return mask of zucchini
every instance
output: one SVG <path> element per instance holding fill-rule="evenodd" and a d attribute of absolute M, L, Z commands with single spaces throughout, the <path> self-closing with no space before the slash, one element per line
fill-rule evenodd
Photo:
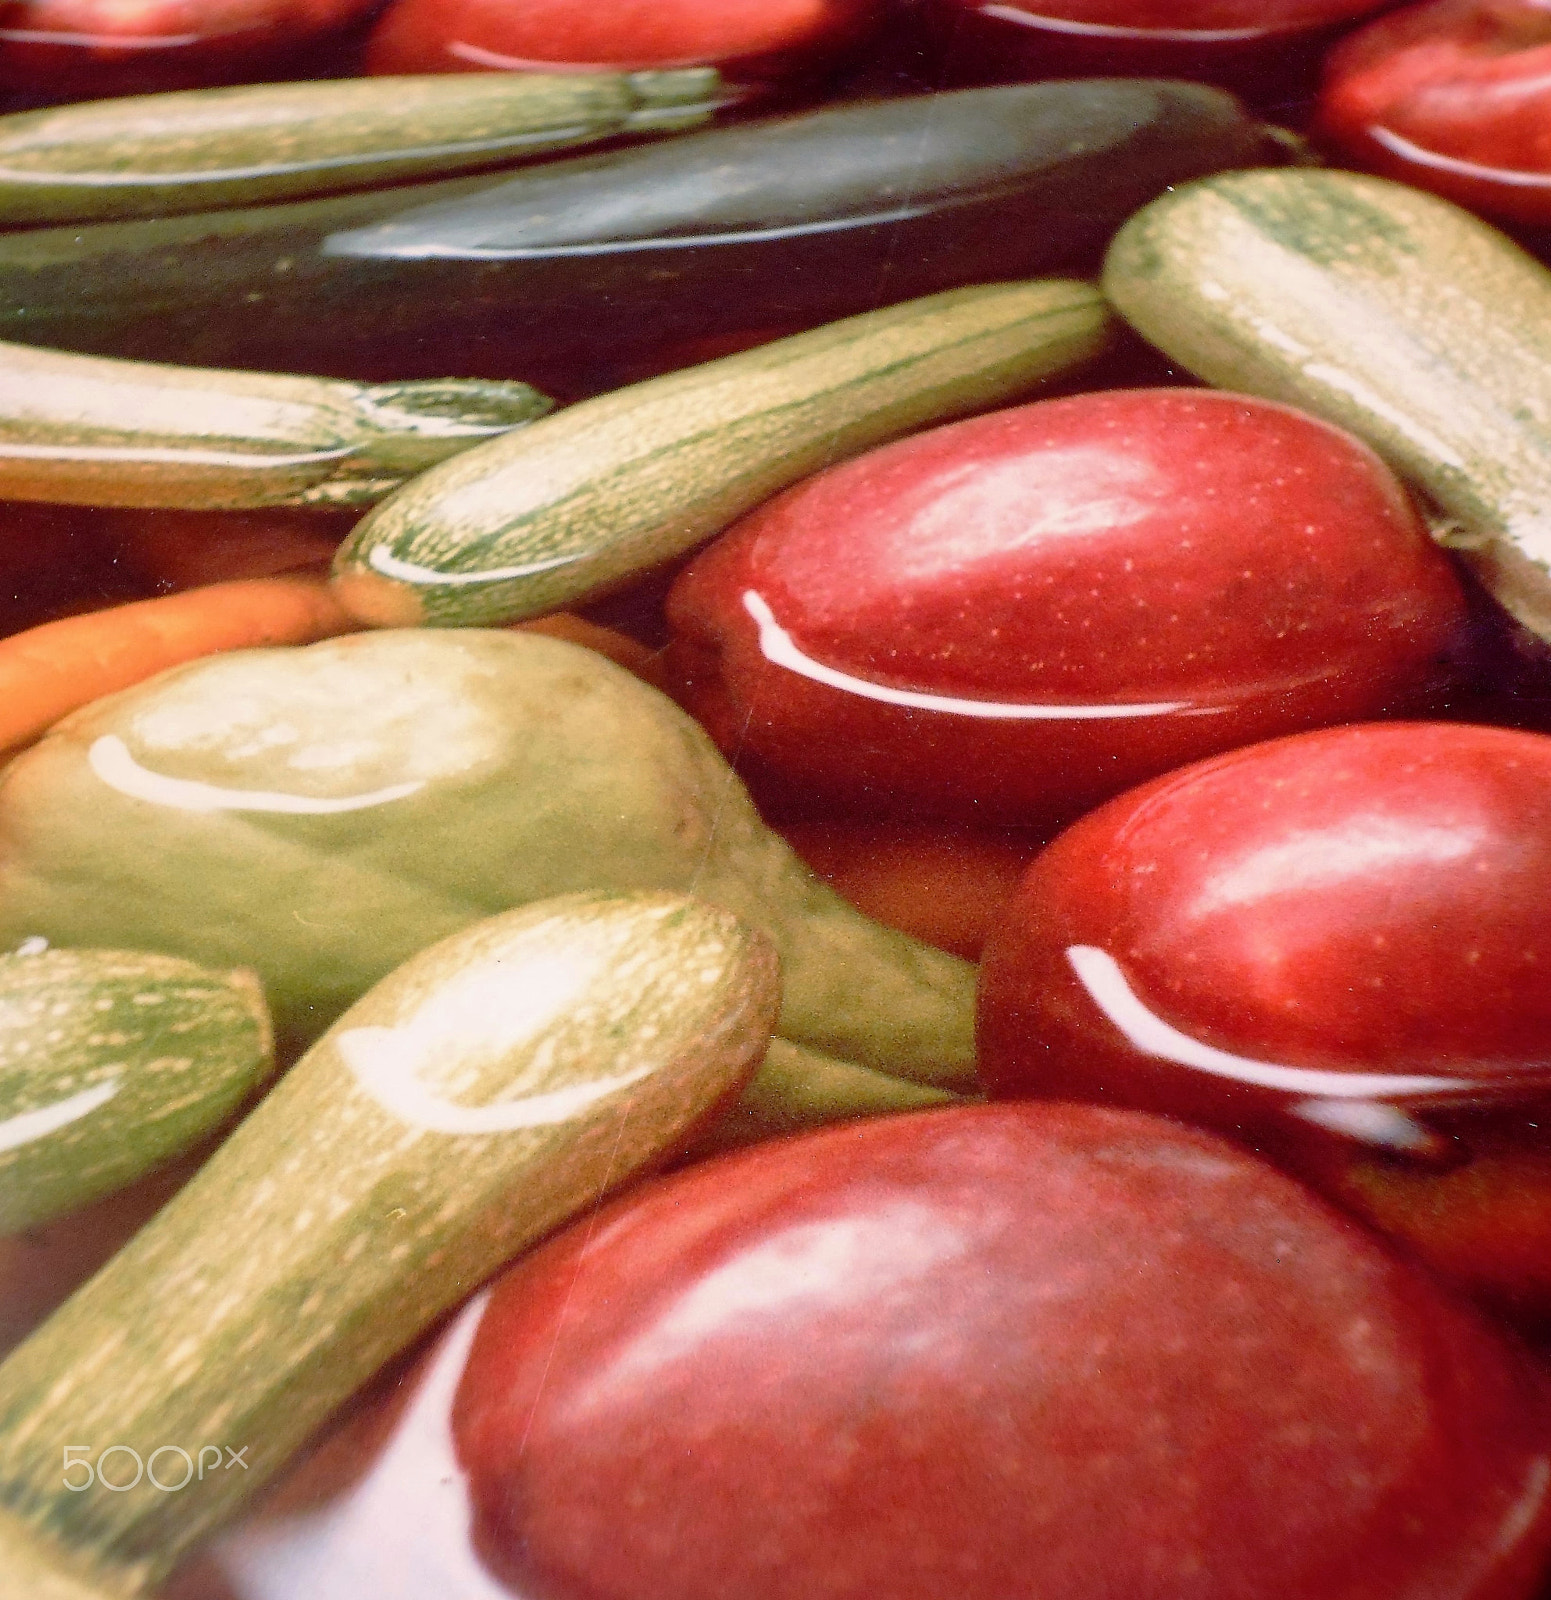
<path fill-rule="evenodd" d="M 871 921 L 814 878 L 761 817 L 705 731 L 669 699 L 593 651 L 528 632 L 415 629 L 362 633 L 303 648 L 234 652 L 181 666 L 69 716 L 0 773 L 0 944 L 37 934 L 59 945 L 123 946 L 162 951 L 214 967 L 251 966 L 260 976 L 283 1042 L 310 1042 L 353 1001 L 419 948 L 482 917 L 566 892 L 645 889 L 698 894 L 763 930 L 781 953 L 783 976 L 782 1036 L 828 1056 L 949 1090 L 974 1087 L 973 966 Z"/>
<path fill-rule="evenodd" d="M 614 368 L 636 355 L 705 336 L 808 327 L 959 285 L 1094 268 L 1111 233 L 1133 209 L 1175 182 L 1275 156 L 1275 142 L 1228 94 L 1201 86 L 1138 79 L 1008 86 L 829 108 L 544 164 L 513 176 L 461 178 L 393 190 L 171 218 L 39 230 L 0 237 L 0 338 L 146 360 L 357 376 L 518 375 L 548 389 L 612 388 Z"/>
<path fill-rule="evenodd" d="M 542 415 L 552 403 L 526 383 L 452 378 L 371 386 L 326 379 L 138 363 L 0 343 L 0 498 L 103 506 L 229 509 L 282 505 L 340 507 L 369 505 L 427 466 Z"/>
<path fill-rule="evenodd" d="M 26 949 L 0 957 L 0 1233 L 35 1226 L 123 1187 L 218 1128 L 269 1075 L 273 1062 L 269 1017 L 257 981 L 250 972 L 215 973 L 174 958 L 133 952 Z"/>
<path fill-rule="evenodd" d="M 335 584 L 341 600 L 360 620 L 379 625 L 482 625 L 515 620 L 582 600 L 690 549 L 771 494 L 819 468 L 922 426 L 996 405 L 1104 353 L 1112 338 L 1111 318 L 1098 292 L 1083 282 L 1056 280 L 956 290 L 843 321 L 580 403 L 515 436 L 492 442 L 419 477 L 358 524 L 335 558 Z"/>
<path fill-rule="evenodd" d="M 1435 534 L 1460 554 L 1513 617 L 1544 639 L 1551 639 L 1551 274 L 1499 232 L 1448 202 L 1385 180 L 1338 171 L 1286 170 L 1227 174 L 1182 188 L 1145 208 L 1118 233 L 1104 269 L 1104 291 L 1132 326 L 1173 359 L 1209 382 L 1299 406 L 1359 435 L 1431 498 L 1443 515 Z"/>
<path fill-rule="evenodd" d="M 57 1564 L 119 1594 L 141 1593 L 267 1480 L 351 1392 L 510 1257 L 679 1147 L 749 1077 L 764 1050 L 780 996 L 777 963 L 768 943 L 728 915 L 677 895 L 571 896 L 487 921 L 419 954 L 345 1015 L 144 1230 L 0 1366 L 0 1519 L 0 1595 L 18 1595 L 6 1535 L 20 1522 L 28 1561 L 56 1548 Z M 94 1488 L 61 1469 L 64 1445 L 102 1477 Z M 195 1468 L 202 1449 L 214 1450 L 222 1470 Z M 244 1452 L 245 1471 L 229 1469 L 223 1451 Z"/>
<path fill-rule="evenodd" d="M 721 86 L 713 69 L 685 69 L 659 72 L 568 74 L 521 73 L 375 78 L 246 85 L 93 101 L 0 116 L 0 226 L 171 214 L 254 204 L 496 166 L 623 134 L 669 132 L 703 125 L 715 111 Z"/>

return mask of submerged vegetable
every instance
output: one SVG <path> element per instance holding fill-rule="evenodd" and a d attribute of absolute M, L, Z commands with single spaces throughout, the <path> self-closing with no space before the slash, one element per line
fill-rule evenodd
<path fill-rule="evenodd" d="M 455 378 L 368 386 L 316 378 L 126 362 L 0 343 L 0 497 L 114 507 L 240 508 L 270 505 L 360 506 L 380 498 L 408 477 L 459 451 L 525 423 L 549 410 L 550 401 L 524 383 Z"/>
<path fill-rule="evenodd" d="M 364 621 L 385 625 L 477 625 L 530 616 L 583 598 L 694 547 L 762 500 L 812 471 L 933 421 L 947 420 L 1025 394 L 1041 381 L 1089 362 L 1110 347 L 1113 323 L 1101 297 L 1088 284 L 1056 280 L 958 290 L 858 317 L 583 402 L 559 413 L 525 438 L 485 447 L 456 468 L 427 472 L 355 528 L 335 558 L 336 588 L 344 605 Z"/>
<path fill-rule="evenodd" d="M 586 368 L 682 340 L 813 325 L 954 286 L 1091 266 L 1124 216 L 1174 182 L 1273 156 L 1266 132 L 1231 96 L 1199 86 L 1139 80 L 1041 84 L 837 107 L 552 163 L 506 178 L 453 179 L 394 191 L 150 221 L 34 231 L 0 239 L 0 335 L 32 343 L 166 361 L 377 375 L 509 373 L 574 394 Z"/>
<path fill-rule="evenodd" d="M 443 76 L 247 85 L 80 103 L 0 117 L 0 224 L 176 214 L 218 206 L 239 206 L 516 162 L 530 156 L 625 134 L 672 132 L 706 123 L 717 106 L 718 78 L 712 70 L 690 69 L 665 72 L 489 75 L 458 82 Z"/>
<path fill-rule="evenodd" d="M 120 1188 L 216 1129 L 269 1074 L 272 1062 L 269 1022 L 262 995 L 250 972 L 214 973 L 177 959 L 118 950 L 25 950 L 0 956 L 0 1233 L 33 1226 Z"/>
<path fill-rule="evenodd" d="M 1543 638 L 1551 638 L 1551 274 L 1501 234 L 1447 202 L 1388 181 L 1338 171 L 1292 170 L 1228 174 L 1182 188 L 1141 211 L 1117 236 L 1105 266 L 1104 290 L 1129 322 L 1171 357 L 1211 382 L 1295 404 L 1363 436 L 1432 497 L 1451 520 L 1438 530 L 1514 617 Z"/>
<path fill-rule="evenodd" d="M 676 1149 L 746 1078 L 764 1049 L 778 1001 L 777 965 L 767 942 L 727 914 L 675 895 L 571 896 L 485 922 L 423 953 L 353 1007 L 140 1235 L 0 1367 L 0 1508 L 116 1593 L 138 1593 L 160 1581 L 179 1555 L 260 1486 L 350 1393 L 507 1258 Z M 61 1440 L 75 1445 L 75 1470 L 61 1474 Z M 0 1572 L 13 1565 L 0 1521 Z M 224 1452 L 242 1455 L 244 1470 L 232 1470 Z M 222 1471 L 195 1453 L 214 1449 Z"/>
<path fill-rule="evenodd" d="M 948 1088 L 973 1085 L 972 966 L 871 922 L 813 879 L 761 818 L 706 734 L 669 700 L 595 652 L 535 634 L 421 629 L 356 635 L 301 649 L 238 652 L 191 664 L 79 712 L 9 764 L 0 780 L 0 942 L 40 934 L 56 943 L 136 946 L 259 971 L 282 1035 L 313 1038 L 367 987 L 419 949 L 485 915 L 566 891 L 646 888 L 693 892 L 764 928 L 782 954 L 782 1035 L 827 1055 Z"/>

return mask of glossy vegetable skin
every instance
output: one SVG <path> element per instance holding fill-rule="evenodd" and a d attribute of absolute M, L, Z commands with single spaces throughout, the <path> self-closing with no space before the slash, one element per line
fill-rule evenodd
<path fill-rule="evenodd" d="M 1463 644 L 1465 606 L 1459 583 L 1397 479 L 1362 442 L 1292 409 L 1218 391 L 1143 389 L 1081 394 L 1004 410 L 905 439 L 809 479 L 741 520 L 678 576 L 669 597 L 668 681 L 757 788 L 865 814 L 910 814 L 1046 826 L 1181 763 L 1276 734 L 1415 708 L 1449 675 L 1448 656 Z"/>
<path fill-rule="evenodd" d="M 453 1429 L 470 1481 L 479 1549 L 518 1595 L 554 1600 L 1030 1600 L 1260 1600 L 1527 1600 L 1551 1537 L 1545 1497 L 1545 1382 L 1489 1327 L 1302 1188 L 1224 1141 L 1164 1120 L 1073 1105 L 964 1108 L 893 1118 L 766 1145 L 647 1186 L 538 1249 L 499 1283 L 477 1334 L 454 1410 Z"/>
<path fill-rule="evenodd" d="M 883 21 L 886 0 L 610 0 L 606 5 L 594 0 L 393 0 L 376 24 L 365 50 L 367 72 L 461 73 L 524 70 L 563 70 L 568 65 L 644 67 L 702 62 L 722 69 L 732 83 L 758 89 L 831 65 Z"/>
<path fill-rule="evenodd" d="M 1172 183 L 1267 157 L 1267 134 L 1226 94 L 1191 85 L 1120 81 L 1029 86 L 834 108 L 550 164 L 510 179 L 459 179 L 389 192 L 145 222 L 35 231 L 0 239 L 0 336 L 60 347 L 199 364 L 373 375 L 511 374 L 574 395 L 589 369 L 691 337 L 810 325 L 956 285 L 1091 267 L 1113 231 L 1134 208 Z"/>
<path fill-rule="evenodd" d="M 1436 534 L 1460 553 L 1499 602 L 1530 631 L 1551 639 L 1551 274 L 1498 231 L 1441 199 L 1386 180 L 1335 170 L 1230 173 L 1183 187 L 1139 211 L 1118 233 L 1105 261 L 1104 291 L 1142 335 L 1205 381 L 1283 401 L 1343 426 L 1366 440 L 1446 514 Z"/>
<path fill-rule="evenodd" d="M 0 224 L 29 224 L 195 212 L 213 207 L 250 205 L 515 163 L 615 135 L 677 132 L 708 122 L 722 92 L 713 71 L 504 75 L 461 86 L 441 78 L 260 84 L 92 102 L 0 117 Z"/>

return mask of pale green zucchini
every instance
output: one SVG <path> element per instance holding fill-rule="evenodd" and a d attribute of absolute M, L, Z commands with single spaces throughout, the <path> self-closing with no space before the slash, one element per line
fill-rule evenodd
<path fill-rule="evenodd" d="M 840 1121 L 963 1103 L 966 1097 L 808 1050 L 783 1039 L 774 1037 L 760 1067 L 735 1104 L 697 1139 L 692 1154 L 702 1156 Z"/>
<path fill-rule="evenodd" d="M 994 406 L 1099 356 L 1112 342 L 1113 322 L 1096 290 L 1080 281 L 1046 280 L 958 289 L 852 318 L 577 404 L 517 437 L 495 442 L 426 474 L 365 517 L 340 550 L 334 571 L 341 600 L 360 620 L 377 625 L 480 625 L 532 616 L 599 592 L 689 549 L 768 496 L 811 472 L 917 428 Z"/>
<path fill-rule="evenodd" d="M 0 1367 L 0 1508 L 67 1564 L 117 1593 L 142 1592 L 268 1479 L 347 1396 L 452 1305 L 528 1244 L 677 1149 L 748 1078 L 763 1053 L 779 1000 L 777 961 L 768 943 L 729 915 L 680 896 L 571 897 L 492 919 L 420 954 L 345 1015 L 137 1237 Z M 227 1467 L 226 1451 L 245 1452 L 246 1471 Z M 0 1526 L 0 1574 L 12 1566 Z M 222 1466 L 196 1470 L 207 1447 Z"/>
<path fill-rule="evenodd" d="M 783 971 L 782 1036 L 818 1053 L 946 1089 L 974 1088 L 974 966 L 866 918 L 816 878 L 768 826 L 706 732 L 669 699 L 595 652 L 515 631 L 411 629 L 367 632 L 302 648 L 234 652 L 187 664 L 70 715 L 0 772 L 0 946 L 37 934 L 58 945 L 151 948 L 215 967 L 250 966 L 259 973 L 282 1039 L 310 1041 L 371 986 L 426 944 L 506 908 L 583 890 L 693 892 L 760 927 L 779 948 Z"/>
<path fill-rule="evenodd" d="M 85 102 L 0 117 L 0 225 L 163 216 L 212 208 L 249 205 L 496 166 L 625 134 L 665 133 L 701 126 L 712 117 L 721 93 L 718 75 L 708 68 L 653 72 L 572 74 L 506 73 L 371 78 L 247 85 Z"/>
<path fill-rule="evenodd" d="M 43 1222 L 112 1192 L 193 1145 L 225 1121 L 269 1075 L 273 1065 L 270 1021 L 258 983 L 250 972 L 214 973 L 177 958 L 97 949 L 24 951 L 0 957 L 0 1232 L 12 1232 Z"/>
<path fill-rule="evenodd" d="M 232 509 L 279 505 L 366 506 L 432 464 L 533 420 L 551 408 L 547 398 L 519 382 L 453 379 L 370 385 L 328 379 L 129 362 L 0 343 L 0 498 L 101 506 Z"/>
<path fill-rule="evenodd" d="M 1543 638 L 1551 638 L 1551 274 L 1501 234 L 1459 208 L 1409 187 L 1341 171 L 1290 169 L 1232 173 L 1184 186 L 1147 206 L 1122 228 L 1108 253 L 1103 286 L 1114 305 L 1141 334 L 1182 365 L 1213 384 L 1297 405 L 1363 437 L 1437 503 L 1440 540 L 1463 553 L 1507 611 Z"/>

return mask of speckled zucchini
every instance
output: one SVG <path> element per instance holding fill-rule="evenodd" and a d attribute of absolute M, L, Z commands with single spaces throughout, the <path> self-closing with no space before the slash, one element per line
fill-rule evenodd
<path fill-rule="evenodd" d="M 28 950 L 0 957 L 0 1233 L 39 1224 L 114 1191 L 195 1144 L 228 1118 L 272 1071 L 269 1014 L 252 973 L 217 974 L 178 959 L 150 954 L 94 950 Z"/>
<path fill-rule="evenodd" d="M 1231 173 L 1182 188 L 1142 210 L 1117 235 L 1105 266 L 1104 290 L 1131 325 L 1174 359 L 1211 383 L 1295 404 L 1361 435 L 1433 500 L 1442 513 L 1437 536 L 1464 555 L 1507 611 L 1543 638 L 1551 638 L 1551 273 L 1495 230 L 1445 201 L 1384 180 L 1337 171 L 1286 170 Z"/>
<path fill-rule="evenodd" d="M 508 1258 L 677 1148 L 750 1074 L 764 1049 L 778 1003 L 777 963 L 769 944 L 728 915 L 679 896 L 572 897 L 493 919 L 422 953 L 345 1015 L 132 1243 L 0 1366 L 0 1596 L 36 1593 L 10 1588 L 4 1517 L 45 1548 L 119 1595 L 150 1589 L 184 1552 L 269 1479 L 342 1400 Z M 95 1471 L 88 1487 L 80 1465 L 66 1475 L 67 1445 Z M 245 1471 L 229 1468 L 225 1451 L 244 1452 Z M 222 1465 L 197 1470 L 206 1447 Z"/>
<path fill-rule="evenodd" d="M 490 73 L 247 85 L 78 103 L 0 117 L 0 225 L 165 215 L 229 206 L 242 206 L 496 166 L 620 135 L 664 133 L 700 126 L 715 112 L 721 90 L 714 70 L 693 68 L 660 72 L 568 74 Z"/>
<path fill-rule="evenodd" d="M 618 386 L 621 364 L 657 357 L 663 347 L 717 335 L 792 331 L 960 285 L 1095 269 L 1115 226 L 1167 186 L 1228 167 L 1278 160 L 1276 144 L 1230 95 L 1201 85 L 1140 79 L 1014 85 L 829 107 L 529 166 L 516 175 L 455 178 L 374 192 L 153 219 L 32 230 L 0 236 L 0 339 L 145 360 L 380 378 L 460 373 L 519 377 L 570 397 Z"/>
<path fill-rule="evenodd" d="M 512 438 L 494 442 L 422 476 L 358 524 L 334 563 L 341 601 L 361 620 L 378 625 L 481 625 L 527 617 L 583 599 L 691 548 L 776 491 L 819 468 L 916 428 L 996 405 L 1100 355 L 1110 344 L 1113 323 L 1100 295 L 1087 283 L 1054 279 L 951 291 L 850 319 L 583 402 Z"/>
<path fill-rule="evenodd" d="M 549 399 L 522 383 L 458 378 L 368 386 L 326 379 L 133 363 L 0 343 L 0 498 L 105 506 L 231 509 L 282 505 L 365 506 L 434 463 L 532 420 L 550 409 Z"/>

